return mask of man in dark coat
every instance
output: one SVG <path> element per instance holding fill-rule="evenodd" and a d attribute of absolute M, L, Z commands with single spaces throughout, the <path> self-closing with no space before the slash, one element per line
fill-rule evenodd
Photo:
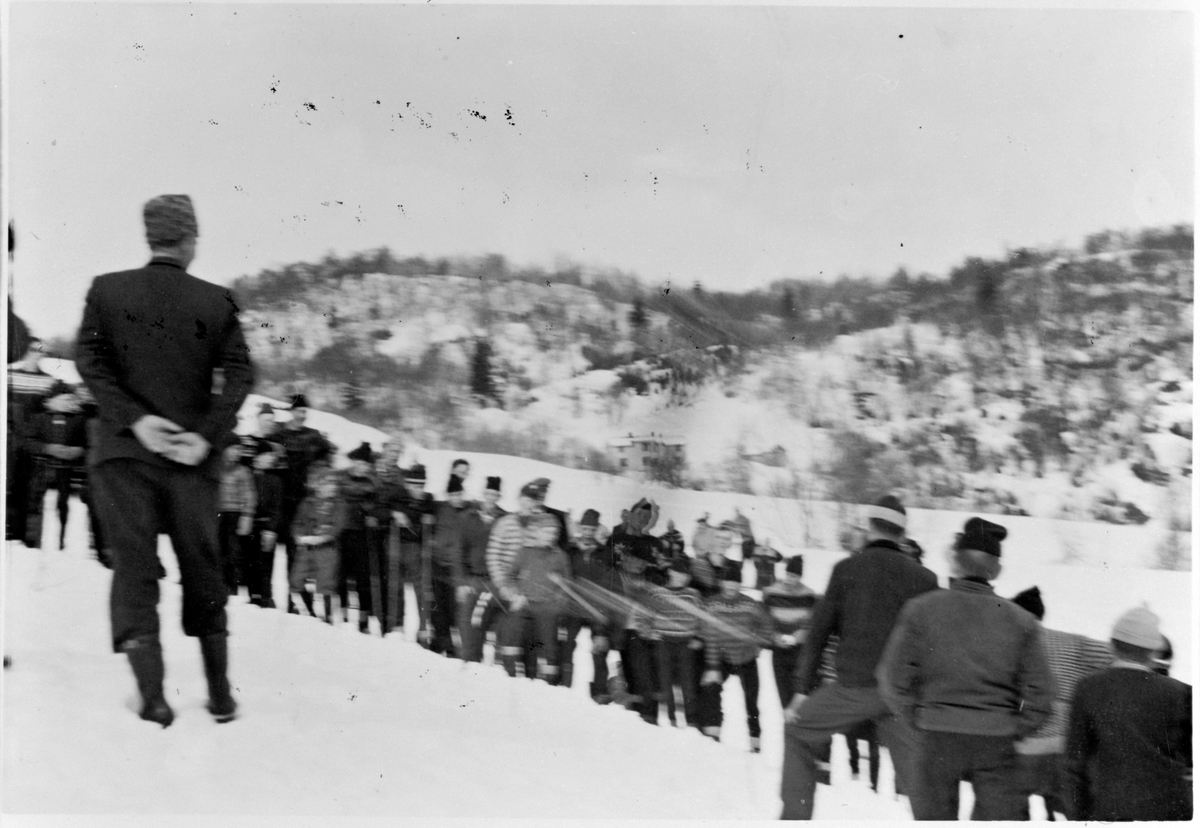
<path fill-rule="evenodd" d="M 304 394 L 298 392 L 291 400 L 290 410 L 291 418 L 275 431 L 274 439 L 283 445 L 286 455 L 286 466 L 278 542 L 285 545 L 289 576 L 295 561 L 295 543 L 290 532 L 299 504 L 306 495 L 309 470 L 313 463 L 330 458 L 335 452 L 334 447 L 315 429 L 305 425 L 308 413 L 308 402 Z M 290 594 L 287 608 L 289 613 L 298 613 Z"/>
<path fill-rule="evenodd" d="M 850 730 L 865 721 L 875 721 L 883 743 L 889 748 L 900 788 L 909 792 L 909 759 L 914 749 L 915 733 L 888 709 L 879 692 L 874 672 L 902 606 L 911 598 L 937 588 L 936 576 L 910 558 L 900 547 L 908 517 L 899 499 L 888 495 L 867 509 L 869 538 L 865 549 L 835 565 L 824 597 L 818 605 L 795 675 L 795 693 L 785 712 L 785 751 L 781 789 L 784 819 L 811 819 L 817 781 L 828 783 L 829 750 L 833 734 Z M 832 636 L 838 636 L 834 682 L 820 685 L 819 677 L 822 655 Z"/>
<path fill-rule="evenodd" d="M 1070 820 L 1118 821 L 1192 820 L 1192 687 L 1153 671 L 1153 659 L 1163 644 L 1158 618 L 1147 607 L 1139 607 L 1124 614 L 1115 624 L 1110 642 L 1117 659 L 1111 667 L 1082 679 L 1078 684 L 1069 720 L 1065 754 L 1066 804 Z"/>
<path fill-rule="evenodd" d="M 189 275 L 186 269 L 194 257 L 198 230 L 190 199 L 182 194 L 156 197 L 145 204 L 144 217 L 152 258 L 145 267 L 96 277 L 88 293 L 77 345 L 77 368 L 98 403 L 99 421 L 90 458 L 94 503 L 99 510 L 113 559 L 111 613 L 113 650 L 127 654 L 142 697 L 141 717 L 168 727 L 174 717 L 161 688 L 164 671 L 159 635 L 157 534 L 165 528 L 178 559 L 183 593 L 183 629 L 200 640 L 209 693 L 208 709 L 220 722 L 234 718 L 236 706 L 227 681 L 226 587 L 223 581 L 217 517 L 221 449 L 229 442 L 238 410 L 253 383 L 253 371 L 231 291 Z M 214 394 L 214 375 L 219 369 L 224 379 Z"/>
<path fill-rule="evenodd" d="M 1001 542 L 1008 532 L 1001 526 L 976 517 L 969 519 L 955 542 L 950 587 L 914 598 L 902 610 L 878 668 L 879 690 L 891 710 L 920 733 L 912 789 L 906 787 L 916 820 L 954 820 L 958 818 L 960 781 L 970 781 L 974 792 L 973 820 L 1020 820 L 1027 812 L 1027 797 L 1020 783 L 1015 742 L 1035 731 L 1050 715 L 1054 686 L 1038 622 L 1031 614 L 995 594 L 990 584 L 1000 573 Z"/>

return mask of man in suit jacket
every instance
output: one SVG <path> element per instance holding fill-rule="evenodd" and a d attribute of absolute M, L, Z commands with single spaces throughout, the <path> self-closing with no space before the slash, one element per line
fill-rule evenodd
<path fill-rule="evenodd" d="M 142 696 L 141 718 L 168 726 L 175 716 L 162 695 L 163 663 L 159 639 L 157 534 L 168 533 L 179 564 L 183 594 L 182 622 L 185 634 L 199 638 L 210 694 L 208 709 L 220 721 L 232 720 L 236 708 L 226 676 L 226 598 L 218 540 L 217 503 L 221 449 L 229 442 L 238 410 L 253 383 L 253 371 L 230 291 L 189 275 L 186 269 L 193 259 L 198 232 L 191 201 L 186 195 L 165 195 L 145 203 L 144 216 L 151 260 L 144 268 L 96 276 L 89 291 L 77 345 L 77 368 L 97 401 L 99 419 L 90 455 L 93 495 L 114 558 L 110 608 L 114 651 L 127 653 Z"/>
<path fill-rule="evenodd" d="M 1157 616 L 1144 606 L 1129 611 L 1116 622 L 1110 641 L 1116 659 L 1111 667 L 1081 679 L 1077 687 L 1068 723 L 1065 757 L 1067 815 L 1071 820 L 1120 821 L 1175 821 L 1192 819 L 1192 725 L 1191 686 L 1154 672 L 1151 661 L 1164 643 Z"/>

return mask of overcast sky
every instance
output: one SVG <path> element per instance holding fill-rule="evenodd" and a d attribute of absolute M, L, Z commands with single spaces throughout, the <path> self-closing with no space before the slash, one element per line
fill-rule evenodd
<path fill-rule="evenodd" d="M 783 277 L 886 276 L 900 266 L 941 275 L 966 255 L 999 255 L 1006 247 L 1081 240 L 1090 231 L 1191 221 L 1194 208 L 1193 21 L 1187 12 L 918 9 L 831 9 L 782 7 L 109 4 L 14 2 L 8 28 L 8 197 L 19 237 L 13 287 L 16 309 L 42 337 L 74 333 L 91 276 L 146 260 L 140 205 L 157 193 L 188 192 L 197 206 L 201 238 L 192 273 L 221 284 L 266 267 L 388 246 L 399 256 L 502 253 L 518 264 L 552 265 L 557 257 L 634 271 L 646 281 L 739 290 Z"/>

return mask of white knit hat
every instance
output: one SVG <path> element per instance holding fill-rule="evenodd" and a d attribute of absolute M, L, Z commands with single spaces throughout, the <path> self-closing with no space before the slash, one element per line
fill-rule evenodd
<path fill-rule="evenodd" d="M 1148 650 L 1158 650 L 1162 648 L 1164 640 L 1159 628 L 1160 618 L 1144 604 L 1126 612 L 1117 620 L 1111 635 L 1111 639 Z"/>

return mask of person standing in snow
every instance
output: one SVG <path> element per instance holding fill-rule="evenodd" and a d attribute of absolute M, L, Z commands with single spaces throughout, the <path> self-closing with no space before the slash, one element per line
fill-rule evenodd
<path fill-rule="evenodd" d="M 76 470 L 82 467 L 87 446 L 86 416 L 74 391 L 63 383 L 58 383 L 44 403 L 44 410 L 35 417 L 29 443 L 36 459 L 30 503 L 36 507 L 36 512 L 31 511 L 31 523 L 30 540 L 40 541 L 42 533 L 42 504 L 49 488 L 54 487 L 57 493 L 56 503 L 59 520 L 59 549 L 65 549 L 66 527 L 69 514 L 69 501 Z"/>
<path fill-rule="evenodd" d="M 544 512 L 544 501 L 550 482 L 547 478 L 538 478 L 524 485 L 518 497 L 518 511 L 498 518 L 491 527 L 485 559 L 494 594 L 500 605 L 502 612 L 508 613 L 520 594 L 513 575 L 513 563 L 526 541 L 526 528 L 533 516 Z M 514 623 L 506 623 L 501 619 L 497 635 L 497 643 L 502 663 L 515 665 L 524 654 L 520 640 L 513 640 L 512 636 L 516 630 Z"/>
<path fill-rule="evenodd" d="M 898 499 L 890 494 L 868 509 L 868 539 L 864 550 L 836 563 L 826 590 L 814 613 L 812 624 L 798 663 L 793 697 L 785 713 L 785 750 L 781 785 L 782 819 L 812 819 L 817 782 L 829 783 L 829 749 L 833 734 L 846 731 L 867 720 L 876 720 L 881 739 L 890 751 L 900 789 L 909 792 L 910 761 L 917 735 L 888 709 L 880 695 L 875 671 L 901 607 L 911 598 L 938 588 L 935 575 L 912 560 L 900 547 L 907 521 L 906 511 Z M 832 636 L 838 636 L 834 681 L 819 686 L 818 676 L 826 647 Z"/>
<path fill-rule="evenodd" d="M 601 619 L 595 617 L 596 608 L 585 608 L 575 599 L 568 602 L 568 608 L 561 619 L 562 630 L 560 636 L 561 675 L 560 680 L 562 686 L 571 687 L 573 682 L 573 662 L 578 636 L 583 627 L 590 624 L 593 631 L 593 642 L 597 634 L 603 634 L 603 625 Z M 598 545 L 595 537 L 600 513 L 593 509 L 586 509 L 568 546 L 567 553 L 573 578 L 577 580 L 581 577 L 581 572 L 586 569 Z M 601 632 L 595 632 L 598 626 Z"/>
<path fill-rule="evenodd" d="M 658 707 L 665 703 L 670 724 L 677 726 L 675 694 L 678 687 L 683 700 L 686 725 L 700 729 L 699 701 L 697 695 L 697 682 L 693 674 L 693 651 L 703 648 L 703 641 L 699 638 L 701 602 L 699 593 L 688 585 L 691 579 L 690 564 L 686 556 L 671 560 L 667 585 L 649 585 L 646 602 L 650 617 L 647 627 L 647 638 L 651 641 L 658 678 Z"/>
<path fill-rule="evenodd" d="M 432 562 L 433 605 L 430 612 L 433 628 L 429 650 L 457 657 L 450 628 L 458 626 L 460 642 L 466 641 L 468 634 L 457 622 L 458 588 L 465 583 L 467 562 L 475 557 L 484 558 L 486 551 L 486 536 L 477 513 L 465 499 L 462 477 L 452 474 L 448 480 L 446 501 L 438 504 L 432 542 Z M 481 547 L 476 556 L 470 547 L 472 543 Z"/>
<path fill-rule="evenodd" d="M 379 527 L 378 507 L 379 485 L 372 471 L 375 455 L 369 443 L 364 442 L 346 455 L 352 464 L 343 474 L 339 482 L 339 491 L 345 507 L 344 525 L 340 536 L 341 564 L 339 591 L 344 621 L 348 618 L 349 579 L 354 579 L 358 600 L 358 628 L 361 633 L 369 633 L 369 620 L 372 610 L 372 601 L 370 572 L 371 532 Z"/>
<path fill-rule="evenodd" d="M 180 565 L 184 633 L 199 638 L 209 692 L 208 710 L 220 723 L 234 718 L 236 709 L 227 678 L 227 621 L 225 606 L 229 595 L 222 577 L 217 524 L 220 454 L 210 449 L 226 444 L 240 408 L 253 383 L 254 373 L 231 291 L 190 276 L 186 269 L 194 257 L 198 230 L 190 197 L 168 194 L 148 201 L 143 212 L 152 259 L 144 268 L 98 276 L 89 288 L 76 348 L 76 367 L 97 401 L 100 419 L 90 457 L 93 500 L 100 513 L 113 563 L 111 610 L 113 649 L 128 656 L 142 699 L 140 717 L 167 727 L 175 717 L 163 694 L 164 667 L 159 633 L 158 532 L 165 527 Z M 214 392 L 213 373 L 222 372 L 224 383 Z"/>
<path fill-rule="evenodd" d="M 393 520 L 398 528 L 400 557 L 399 576 L 395 591 L 397 599 L 397 625 L 402 634 L 405 621 L 406 584 L 413 587 L 417 604 L 419 621 L 418 640 L 423 642 L 429 635 L 426 625 L 427 610 L 423 585 L 424 574 L 423 557 L 423 546 L 426 531 L 433 531 L 425 524 L 432 520 L 436 507 L 432 494 L 425 491 L 426 471 L 424 465 L 417 463 L 404 472 L 404 491 L 399 497 L 398 501 L 391 504 Z"/>
<path fill-rule="evenodd" d="M 903 607 L 878 667 L 879 691 L 889 708 L 920 733 L 914 764 L 914 782 L 909 791 L 914 817 L 920 820 L 953 820 L 958 818 L 960 781 L 970 781 L 976 797 L 971 819 L 1018 820 L 1028 808 L 1018 784 L 1015 742 L 1036 730 L 1049 716 L 1054 687 L 1038 622 L 1028 613 L 996 595 L 990 584 L 1000 573 L 1001 544 L 1008 532 L 1001 526 L 976 517 L 969 519 L 955 542 L 950 587 L 916 597 Z"/>
<path fill-rule="evenodd" d="M 266 608 L 274 608 L 273 589 L 274 560 L 282 519 L 286 469 L 286 454 L 282 444 L 276 438 L 277 430 L 273 407 L 268 403 L 263 403 L 257 418 L 257 434 L 251 437 L 254 455 L 252 460 L 257 492 L 257 507 L 255 525 L 256 542 L 251 557 L 252 564 L 247 576 L 251 603 Z"/>
<path fill-rule="evenodd" d="M 1078 681 L 1068 722 L 1065 752 L 1066 802 L 1068 817 L 1073 820 L 1116 821 L 1189 821 L 1193 818 L 1192 686 L 1154 672 L 1153 660 L 1164 644 L 1158 617 L 1144 605 L 1124 613 L 1115 623 L 1110 641 L 1116 659 L 1111 666 Z"/>
<path fill-rule="evenodd" d="M 776 583 L 776 564 L 783 559 L 783 554 L 772 548 L 769 541 L 762 544 L 755 545 L 753 552 L 753 562 L 756 573 L 756 587 L 762 591 Z"/>
<path fill-rule="evenodd" d="M 250 556 L 257 502 L 257 490 L 253 474 L 243 457 L 241 442 L 234 442 L 224 449 L 220 483 L 218 523 L 225 581 L 231 595 L 236 595 L 243 580 L 242 563 Z"/>
<path fill-rule="evenodd" d="M 275 438 L 284 448 L 286 460 L 283 477 L 284 483 L 281 511 L 279 543 L 285 546 L 289 577 L 295 560 L 295 544 L 291 534 L 291 528 L 300 501 L 305 497 L 309 471 L 314 463 L 331 457 L 335 452 L 334 447 L 316 429 L 306 426 L 309 408 L 307 399 L 302 392 L 292 396 L 289 410 L 292 417 L 275 431 Z M 298 612 L 289 593 L 287 610 L 290 614 Z"/>
<path fill-rule="evenodd" d="M 313 597 L 307 590 L 307 581 L 315 580 L 315 594 L 322 598 L 324 622 L 333 624 L 332 596 L 339 592 L 339 560 L 338 541 L 345 524 L 345 505 L 340 495 L 337 475 L 323 462 L 318 462 L 309 469 L 314 483 L 305 487 L 307 493 L 298 506 L 291 530 L 298 548 L 290 577 L 291 592 L 299 594 L 309 614 L 315 616 Z"/>
<path fill-rule="evenodd" d="M 514 595 L 508 602 L 508 612 L 503 621 L 506 641 L 530 653 L 530 657 L 522 659 L 525 664 L 536 664 L 536 677 L 551 684 L 559 684 L 558 634 L 559 618 L 565 610 L 565 598 L 554 580 L 570 578 L 568 558 L 558 545 L 560 523 L 554 516 L 543 511 L 530 515 L 524 528 L 524 544 L 512 560 L 509 585 Z M 517 656 L 510 649 L 504 658 L 505 669 L 512 678 L 516 676 Z M 525 676 L 531 679 L 535 677 L 528 669 Z"/>
<path fill-rule="evenodd" d="M 798 553 L 787 560 L 785 579 L 764 589 L 762 599 L 773 626 L 772 667 L 781 705 L 785 708 L 790 704 L 794 691 L 794 673 L 810 627 L 813 613 L 821 596 L 802 583 L 804 560 Z"/>
<path fill-rule="evenodd" d="M 646 498 L 642 498 L 625 513 L 624 521 L 614 529 L 606 544 L 612 549 L 612 555 L 619 563 L 621 574 L 621 592 L 634 602 L 644 602 L 649 585 L 666 583 L 658 539 L 649 533 L 657 519 L 657 505 Z M 657 723 L 659 689 L 652 642 L 646 638 L 646 630 L 637 613 L 629 612 L 624 619 L 617 643 L 629 697 L 627 708 L 635 710 L 648 723 Z"/>
<path fill-rule="evenodd" d="M 1043 797 L 1048 816 L 1052 819 L 1056 813 L 1065 815 L 1062 766 L 1067 722 L 1075 689 L 1081 679 L 1109 666 L 1113 661 L 1112 651 L 1106 643 L 1077 634 L 1063 632 L 1043 626 L 1042 637 L 1054 683 L 1054 694 L 1050 716 L 1037 731 L 1017 743 L 1018 781 L 1024 806 L 1024 820 L 1029 818 L 1028 799 L 1036 795 Z M 1045 608 L 1039 588 L 1035 586 L 1016 595 L 1011 601 L 1041 621 L 1044 617 Z"/>
<path fill-rule="evenodd" d="M 573 575 L 585 600 L 588 594 L 621 594 L 620 571 L 612 546 L 599 543 L 597 536 L 600 514 L 594 509 L 587 509 L 583 515 L 569 555 Z M 593 675 L 589 687 L 591 698 L 599 704 L 610 704 L 612 700 L 608 687 L 609 678 L 608 659 L 616 627 L 614 614 L 591 602 L 587 608 L 581 605 L 574 607 L 575 625 L 588 624 L 590 629 L 592 645 Z"/>
<path fill-rule="evenodd" d="M 402 435 L 393 433 L 384 444 L 373 470 L 380 486 L 378 502 L 380 522 L 377 532 L 377 553 L 380 557 L 381 600 L 383 605 L 380 609 L 381 624 L 385 635 L 397 627 L 403 627 L 404 620 L 403 615 L 404 583 L 402 578 L 400 530 L 396 517 L 406 496 L 403 471 L 400 466 L 400 459 L 405 448 Z"/>
<path fill-rule="evenodd" d="M 461 656 L 464 661 L 482 662 L 486 630 L 473 624 L 476 604 L 489 588 L 486 556 L 489 528 L 482 517 L 478 504 L 466 504 L 465 513 L 462 517 L 460 553 L 451 558 L 451 574 L 454 586 L 455 617 L 461 643 Z M 489 478 L 489 487 L 495 479 L 498 493 L 499 478 Z"/>
<path fill-rule="evenodd" d="M 772 640 L 770 619 L 761 603 L 742 593 L 742 568 L 739 562 L 731 562 L 719 573 L 721 593 L 704 601 L 704 609 L 713 618 L 702 626 L 705 645 L 705 671 L 701 678 L 700 697 L 700 715 L 703 734 L 719 742 L 723 719 L 721 696 L 723 684 L 731 676 L 736 675 L 740 680 L 744 696 L 751 750 L 759 753 L 761 732 L 758 707 L 759 681 L 757 661 L 761 645 Z"/>
<path fill-rule="evenodd" d="M 509 512 L 498 505 L 501 495 L 502 478 L 489 475 L 483 495 L 483 499 L 476 504 L 476 510 L 485 527 L 487 535 L 485 542 L 485 561 L 482 581 L 477 584 L 479 590 L 472 599 L 473 603 L 470 612 L 472 635 L 478 632 L 480 652 L 501 611 L 499 602 L 495 596 L 495 590 L 486 571 L 486 543 L 497 520 Z"/>

